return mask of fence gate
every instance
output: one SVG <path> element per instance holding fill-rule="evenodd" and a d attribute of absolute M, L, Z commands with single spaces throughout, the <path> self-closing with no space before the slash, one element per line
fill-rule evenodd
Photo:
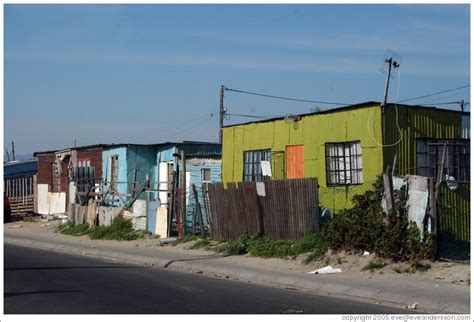
<path fill-rule="evenodd" d="M 442 183 L 440 193 L 439 201 L 437 209 L 438 217 L 438 255 L 440 258 L 454 260 L 470 260 L 470 183 L 458 183 L 458 188 L 455 190 L 451 190 L 447 187 L 446 183 Z"/>
<path fill-rule="evenodd" d="M 33 176 L 28 177 L 24 177 L 4 180 L 4 190 L 9 198 L 11 209 L 13 215 L 24 215 L 34 211 L 34 180 Z"/>

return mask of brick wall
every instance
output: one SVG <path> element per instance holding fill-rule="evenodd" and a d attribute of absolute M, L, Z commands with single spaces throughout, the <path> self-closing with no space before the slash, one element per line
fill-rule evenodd
<path fill-rule="evenodd" d="M 48 184 L 48 191 L 51 191 L 51 164 L 54 162 L 55 156 L 54 152 L 52 153 L 37 154 L 36 156 L 38 159 L 38 163 L 37 184 Z M 87 149 L 81 150 L 77 150 L 77 160 L 90 160 L 90 166 L 95 167 L 97 182 L 99 182 L 102 175 L 102 147 Z M 69 157 L 66 157 L 62 163 L 62 174 L 60 180 L 61 184 L 60 191 L 64 192 L 68 183 L 68 171 Z"/>

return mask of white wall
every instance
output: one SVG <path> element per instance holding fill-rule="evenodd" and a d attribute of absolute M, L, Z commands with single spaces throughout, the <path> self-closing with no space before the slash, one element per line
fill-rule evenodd
<path fill-rule="evenodd" d="M 54 214 L 60 214 L 66 212 L 66 192 L 56 192 L 54 193 L 48 192 L 48 184 L 38 184 L 38 213 L 43 215 Z"/>

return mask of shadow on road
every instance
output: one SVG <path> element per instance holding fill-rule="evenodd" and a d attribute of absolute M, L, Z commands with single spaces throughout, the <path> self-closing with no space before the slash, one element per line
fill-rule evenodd
<path fill-rule="evenodd" d="M 4 298 L 11 297 L 26 295 L 46 294 L 68 293 L 78 293 L 82 291 L 78 290 L 64 290 L 62 291 L 38 291 L 20 292 L 8 293 L 4 293 Z"/>

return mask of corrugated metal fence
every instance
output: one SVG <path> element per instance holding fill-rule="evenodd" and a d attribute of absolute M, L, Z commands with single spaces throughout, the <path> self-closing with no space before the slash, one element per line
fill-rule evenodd
<path fill-rule="evenodd" d="M 295 240 L 309 232 L 313 226 L 316 230 L 319 226 L 318 195 L 318 183 L 317 178 L 308 178 L 304 179 L 297 179 L 265 181 L 265 196 L 257 196 L 256 182 L 227 183 L 227 190 L 222 183 L 210 184 L 208 195 L 210 208 L 211 230 L 212 239 L 237 240 L 243 233 L 255 234 L 261 232 L 270 239 L 277 240 Z"/>
<path fill-rule="evenodd" d="M 470 183 L 459 183 L 458 189 L 451 191 L 444 182 L 441 186 L 441 195 L 439 200 L 438 213 L 438 250 L 440 258 L 460 260 L 470 260 Z"/>

